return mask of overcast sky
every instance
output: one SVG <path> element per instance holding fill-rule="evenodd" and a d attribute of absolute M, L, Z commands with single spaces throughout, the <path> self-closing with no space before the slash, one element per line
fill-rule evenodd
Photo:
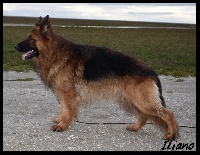
<path fill-rule="evenodd" d="M 61 18 L 87 19 L 108 20 L 115 20 L 138 21 L 156 22 L 179 23 L 183 23 L 196 24 L 196 3 L 3 3 L 3 16 L 27 16 L 36 17 L 49 15 L 50 17 Z"/>

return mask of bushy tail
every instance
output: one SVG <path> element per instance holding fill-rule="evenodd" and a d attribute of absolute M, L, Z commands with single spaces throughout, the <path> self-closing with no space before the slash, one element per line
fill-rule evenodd
<path fill-rule="evenodd" d="M 159 96 L 161 101 L 162 106 L 166 107 L 166 105 L 164 99 L 162 95 L 162 86 L 159 78 L 158 77 L 157 75 L 156 80 L 156 84 L 158 88 L 159 92 Z"/>

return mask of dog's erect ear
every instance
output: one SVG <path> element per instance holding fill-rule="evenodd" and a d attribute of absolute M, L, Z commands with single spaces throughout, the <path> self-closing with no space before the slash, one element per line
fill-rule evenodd
<path fill-rule="evenodd" d="M 37 23 L 36 22 L 35 26 L 40 26 L 41 20 L 42 22 L 42 17 L 40 16 Z"/>
<path fill-rule="evenodd" d="M 51 25 L 50 26 L 50 22 L 49 15 L 47 15 L 41 22 L 40 26 L 42 31 L 42 33 L 43 33 L 47 32 Z"/>
<path fill-rule="evenodd" d="M 42 26 L 47 25 L 49 28 L 50 26 L 50 22 L 49 15 L 48 15 L 41 21 L 41 25 L 44 25 Z"/>
<path fill-rule="evenodd" d="M 37 23 L 36 22 L 35 26 L 40 26 L 41 30 L 41 31 L 43 34 L 46 33 L 51 26 L 50 23 L 49 15 L 46 16 L 46 17 L 42 19 L 42 17 L 40 16 Z"/>

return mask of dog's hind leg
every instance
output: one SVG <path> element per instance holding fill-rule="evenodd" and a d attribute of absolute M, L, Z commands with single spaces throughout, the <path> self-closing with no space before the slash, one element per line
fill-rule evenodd
<path fill-rule="evenodd" d="M 142 82 L 137 85 L 132 85 L 129 83 L 126 88 L 127 99 L 128 99 L 130 104 L 131 102 L 135 108 L 136 107 L 142 114 L 148 118 L 148 120 L 152 120 L 156 125 L 159 125 L 159 127 L 163 128 L 167 131 L 163 138 L 163 139 L 170 140 L 174 140 L 178 134 L 178 127 L 172 111 L 164 107 L 161 103 L 162 102 L 159 96 L 158 88 L 155 83 L 152 79 L 146 79 L 146 80 Z M 134 129 L 135 128 L 139 128 L 143 125 L 147 118 L 139 117 L 139 121 L 131 127 Z M 130 125 L 128 128 L 131 129 Z"/>
<path fill-rule="evenodd" d="M 61 121 L 57 124 L 52 126 L 51 129 L 54 131 L 62 131 L 64 130 L 76 119 L 78 111 L 80 100 L 80 98 L 78 94 L 73 90 L 70 90 L 66 92 L 61 92 L 58 94 L 60 99 L 61 105 Z M 59 115 L 58 119 L 60 117 Z"/>
<path fill-rule="evenodd" d="M 164 140 L 175 140 L 177 136 L 178 138 L 179 134 L 179 129 L 176 121 L 174 117 L 174 115 L 172 111 L 166 108 L 163 108 L 163 112 L 161 116 L 160 114 L 160 118 L 166 122 L 168 127 L 167 132 L 163 137 Z"/>
<path fill-rule="evenodd" d="M 140 129 L 141 127 L 145 125 L 148 119 L 149 118 L 137 110 L 136 109 L 134 113 L 137 120 L 138 121 L 134 124 L 131 124 L 126 127 L 126 129 L 132 131 L 136 131 Z"/>

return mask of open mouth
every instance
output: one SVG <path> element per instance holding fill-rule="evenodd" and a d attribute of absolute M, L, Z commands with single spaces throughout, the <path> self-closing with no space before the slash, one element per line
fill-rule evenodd
<path fill-rule="evenodd" d="M 27 52 L 23 54 L 22 53 L 22 58 L 23 60 L 28 59 L 30 59 L 39 55 L 38 51 L 34 50 L 32 50 Z"/>

